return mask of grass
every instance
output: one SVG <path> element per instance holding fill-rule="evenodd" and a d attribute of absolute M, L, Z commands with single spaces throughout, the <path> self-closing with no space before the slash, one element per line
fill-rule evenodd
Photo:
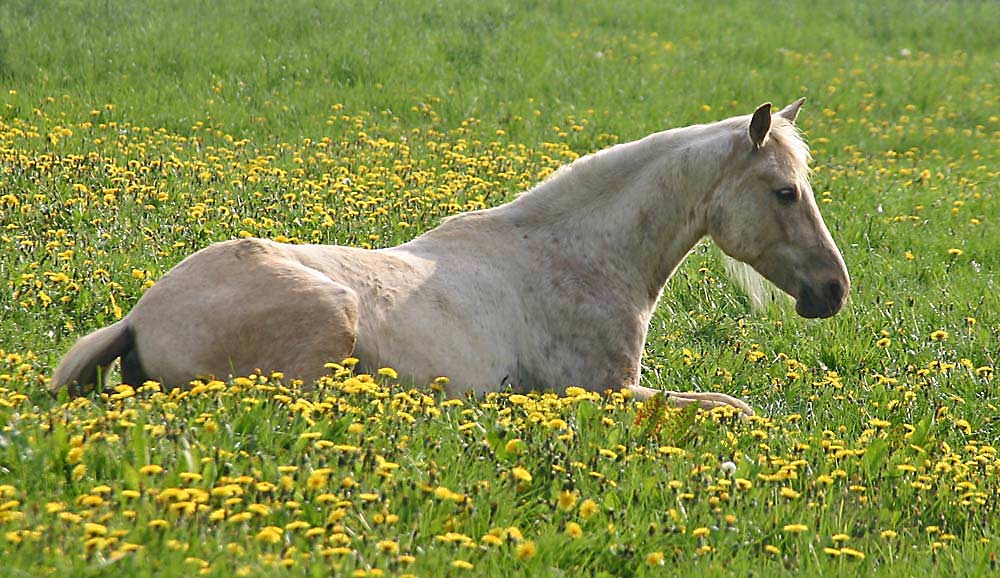
<path fill-rule="evenodd" d="M 870 575 L 983 575 L 996 571 L 1000 469 L 995 368 L 1000 340 L 996 217 L 1000 128 L 996 82 L 1000 12 L 990 3 L 933 2 L 838 3 L 819 13 L 805 2 L 721 5 L 683 2 L 413 4 L 288 2 L 284 3 L 108 2 L 12 2 L 0 6 L 0 272 L 0 575 L 463 575 Z M 214 241 L 246 235 L 378 247 L 406 241 L 455 212 L 503 203 L 575 156 L 660 129 L 747 113 L 765 99 L 783 105 L 804 94 L 810 99 L 800 119 L 815 153 L 814 189 L 855 282 L 849 305 L 838 317 L 820 322 L 798 319 L 785 303 L 758 312 L 726 276 L 716 249 L 699 245 L 668 286 L 649 333 L 644 383 L 650 387 L 716 389 L 746 398 L 764 416 L 743 423 L 724 413 L 686 414 L 627 402 L 618 395 L 501 395 L 482 400 L 445 400 L 426 384 L 397 384 L 390 373 L 364 377 L 340 365 L 312 392 L 259 375 L 167 394 L 151 386 L 73 402 L 48 398 L 44 382 L 72 340 L 126 312 L 148 286 L 186 255 Z"/>

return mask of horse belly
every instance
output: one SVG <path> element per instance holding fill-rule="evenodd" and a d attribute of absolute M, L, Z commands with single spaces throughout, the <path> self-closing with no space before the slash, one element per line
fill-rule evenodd
<path fill-rule="evenodd" d="M 450 306 L 442 307 L 440 300 L 426 300 L 412 297 L 406 301 L 406 309 L 372 314 L 378 320 L 366 323 L 365 314 L 361 315 L 355 352 L 365 370 L 374 371 L 381 367 L 391 367 L 399 373 L 401 382 L 424 386 L 439 377 L 447 377 L 449 382 L 445 389 L 451 397 L 470 392 L 482 394 L 497 390 L 516 380 L 516 357 L 511 345 L 510 328 L 494 321 L 497 311 L 477 308 L 472 312 L 457 312 Z"/>

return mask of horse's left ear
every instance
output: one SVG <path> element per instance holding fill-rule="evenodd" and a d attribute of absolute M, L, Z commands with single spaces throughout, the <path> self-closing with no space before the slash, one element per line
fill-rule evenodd
<path fill-rule="evenodd" d="M 798 115 L 800 109 L 806 98 L 802 97 L 790 104 L 776 114 L 794 123 Z"/>
<path fill-rule="evenodd" d="M 749 135 L 755 149 L 761 148 L 770 130 L 771 124 L 771 103 L 767 102 L 759 106 L 755 111 L 752 116 L 749 127 Z"/>

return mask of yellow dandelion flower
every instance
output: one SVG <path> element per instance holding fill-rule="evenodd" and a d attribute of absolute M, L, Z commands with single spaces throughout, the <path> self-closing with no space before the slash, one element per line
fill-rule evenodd
<path fill-rule="evenodd" d="M 278 543 L 282 539 L 284 532 L 282 528 L 275 526 L 266 526 L 262 529 L 261 529 L 255 537 L 255 540 L 259 542 L 264 542 L 273 544 Z"/>
<path fill-rule="evenodd" d="M 645 559 L 646 564 L 650 566 L 661 566 L 665 564 L 665 557 L 663 551 L 655 551 L 648 554 Z"/>
<path fill-rule="evenodd" d="M 864 553 L 854 549 L 846 547 L 842 547 L 840 550 L 841 554 L 852 557 L 856 559 L 862 560 L 866 557 Z"/>
<path fill-rule="evenodd" d="M 82 458 L 86 450 L 84 445 L 79 447 L 73 447 L 67 454 L 67 462 L 71 464 L 77 464 Z"/>
<path fill-rule="evenodd" d="M 576 505 L 578 498 L 577 493 L 565 490 L 560 493 L 557 503 L 559 509 L 565 512 L 572 510 Z"/>
<path fill-rule="evenodd" d="M 566 525 L 565 532 L 568 537 L 575 539 L 581 537 L 583 533 L 581 526 L 575 522 L 568 522 Z"/>
<path fill-rule="evenodd" d="M 387 377 L 390 379 L 394 380 L 398 379 L 398 373 L 393 369 L 388 367 L 385 367 L 378 369 L 377 374 L 381 376 Z"/>
<path fill-rule="evenodd" d="M 511 474 L 519 481 L 527 483 L 531 482 L 533 478 L 530 472 L 522 467 L 517 466 L 511 469 Z"/>
<path fill-rule="evenodd" d="M 881 531 L 880 535 L 882 538 L 890 540 L 896 538 L 898 534 L 896 531 L 889 529 Z"/>
<path fill-rule="evenodd" d="M 710 529 L 707 527 L 700 527 L 695 529 L 691 533 L 692 536 L 698 538 L 710 535 Z"/>
<path fill-rule="evenodd" d="M 764 550 L 769 553 L 773 555 L 778 555 L 782 552 L 781 551 L 777 546 L 770 544 L 768 544 L 764 546 Z"/>
<path fill-rule="evenodd" d="M 526 444 L 519 438 L 515 438 L 510 440 L 505 444 L 504 448 L 507 453 L 520 453 L 526 448 Z"/>
<path fill-rule="evenodd" d="M 943 341 L 948 339 L 949 335 L 947 331 L 943 330 L 935 330 L 930 335 L 930 339 L 933 341 Z"/>
<path fill-rule="evenodd" d="M 316 490 L 322 488 L 326 486 L 328 482 L 328 476 L 323 474 L 319 474 L 315 473 L 311 474 L 307 480 L 307 486 L 309 489 Z"/>
<path fill-rule="evenodd" d="M 802 533 L 808 531 L 808 526 L 801 524 L 788 524 L 783 527 L 783 531 L 787 533 Z"/>
<path fill-rule="evenodd" d="M 161 473 L 164 471 L 163 467 L 157 464 L 152 464 L 143 466 L 139 469 L 139 473 L 145 475 L 156 475 Z"/>
<path fill-rule="evenodd" d="M 101 524 L 93 523 L 89 522 L 84 524 L 84 533 L 89 536 L 102 536 L 107 535 L 108 531 L 107 527 Z"/>
<path fill-rule="evenodd" d="M 63 511 L 58 513 L 58 517 L 62 520 L 71 523 L 78 524 L 83 520 L 82 516 L 72 512 L 67 512 Z"/>
<path fill-rule="evenodd" d="M 506 528 L 506 533 L 509 539 L 519 542 L 524 540 L 523 534 L 521 532 L 516 526 L 511 526 Z"/>
<path fill-rule="evenodd" d="M 580 516 L 585 520 L 589 519 L 600 511 L 600 508 L 597 503 L 590 499 L 587 499 L 581 503 L 579 510 Z"/>
<path fill-rule="evenodd" d="M 390 540 L 384 540 L 377 543 L 377 548 L 380 552 L 388 554 L 397 554 L 399 551 L 399 545 L 397 542 Z"/>
<path fill-rule="evenodd" d="M 233 524 L 245 522 L 250 520 L 254 517 L 252 512 L 241 512 L 230 515 L 227 520 L 228 522 Z"/>
<path fill-rule="evenodd" d="M 533 558 L 538 550 L 534 541 L 525 541 L 516 546 L 516 554 L 518 558 L 523 561 L 527 561 Z"/>
<path fill-rule="evenodd" d="M 473 564 L 465 560 L 458 559 L 452 561 L 450 565 L 454 568 L 462 570 L 470 570 L 474 568 Z"/>

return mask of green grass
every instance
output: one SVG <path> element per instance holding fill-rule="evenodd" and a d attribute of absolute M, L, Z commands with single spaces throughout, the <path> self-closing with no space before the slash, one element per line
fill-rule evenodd
<path fill-rule="evenodd" d="M 997 202 L 1000 131 L 996 33 L 1000 12 L 992 2 L 838 3 L 820 10 L 803 1 L 768 4 L 518 2 L 353 3 L 37 2 L 0 3 L 0 502 L 0 575 L 329 575 L 573 575 L 985 575 L 993 572 L 1000 535 L 996 359 L 1000 351 Z M 505 202 L 574 156 L 670 127 L 745 114 L 767 99 L 781 106 L 804 94 L 809 99 L 799 121 L 814 148 L 814 188 L 853 278 L 852 296 L 844 312 L 825 322 L 799 319 L 785 303 L 759 312 L 725 275 L 716 249 L 700 245 L 670 283 L 650 329 L 644 383 L 654 388 L 722 390 L 746 399 L 765 417 L 742 423 L 722 415 L 666 413 L 637 418 L 637 405 L 616 400 L 497 397 L 453 404 L 378 376 L 379 388 L 336 373 L 316 392 L 278 387 L 264 378 L 172 396 L 148 391 L 67 403 L 47 397 L 44 384 L 59 357 L 80 334 L 111 322 L 177 261 L 211 242 L 245 235 L 377 247 L 407 241 L 451 213 Z M 589 498 L 598 508 L 586 517 L 581 504 Z M 579 500 L 561 509 L 563 491 Z"/>

